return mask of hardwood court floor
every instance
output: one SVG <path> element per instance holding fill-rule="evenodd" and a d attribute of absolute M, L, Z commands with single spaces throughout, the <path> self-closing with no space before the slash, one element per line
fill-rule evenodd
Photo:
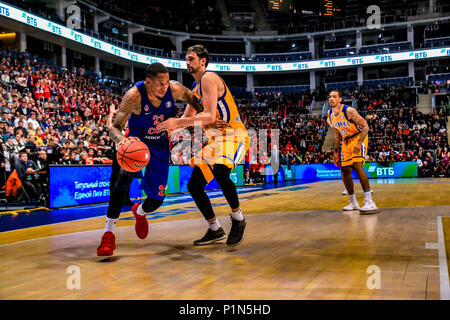
<path fill-rule="evenodd" d="M 447 264 L 439 255 L 443 247 L 439 217 L 450 214 L 450 179 L 430 179 L 424 180 L 372 181 L 373 197 L 382 209 L 379 214 L 363 216 L 356 213 L 344 213 L 338 209 L 346 204 L 348 197 L 341 196 L 342 184 L 338 181 L 327 181 L 278 189 L 260 191 L 240 196 L 248 222 L 244 241 L 236 248 L 228 248 L 224 243 L 202 247 L 192 247 L 192 241 L 205 233 L 205 224 L 191 203 L 171 206 L 177 208 L 184 207 L 186 212 L 151 221 L 149 238 L 139 240 L 134 233 L 134 220 L 121 220 L 116 230 L 117 248 L 113 257 L 101 258 L 96 256 L 96 248 L 103 232 L 104 218 L 96 218 L 0 233 L 0 299 L 421 299 L 439 299 L 447 297 L 449 290 Z M 68 266 L 79 266 L 81 274 L 81 289 L 67 290 Z M 227 206 L 217 206 L 216 211 L 226 232 L 230 229 Z M 366 273 L 369 267 L 380 271 L 379 289 L 368 289 L 368 281 L 374 273 Z M 223 197 L 211 201 L 217 205 L 225 203 Z M 123 214 L 125 219 L 131 214 Z"/>

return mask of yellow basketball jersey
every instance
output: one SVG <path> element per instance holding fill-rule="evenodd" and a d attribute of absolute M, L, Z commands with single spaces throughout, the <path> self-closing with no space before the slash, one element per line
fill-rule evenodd
<path fill-rule="evenodd" d="M 217 100 L 216 118 L 222 120 L 226 121 L 230 127 L 234 130 L 242 130 L 245 135 L 247 133 L 246 129 L 241 120 L 240 117 L 237 106 L 231 93 L 227 86 L 221 77 L 219 77 L 222 81 L 224 85 L 225 90 L 223 95 Z M 201 83 L 196 83 L 195 81 L 192 91 L 198 98 L 202 99 Z M 212 72 L 210 71 L 206 71 L 202 76 L 207 72 Z M 225 134 L 224 130 L 221 131 Z"/>
<path fill-rule="evenodd" d="M 349 107 L 348 105 L 344 105 L 341 112 L 340 111 L 338 115 L 334 115 L 332 108 L 330 108 L 329 113 L 329 119 L 331 124 L 333 128 L 337 129 L 340 133 L 342 138 L 350 137 L 351 136 L 355 135 L 360 132 L 361 132 L 362 128 L 359 128 L 354 121 L 348 119 L 346 113 L 347 108 Z"/>

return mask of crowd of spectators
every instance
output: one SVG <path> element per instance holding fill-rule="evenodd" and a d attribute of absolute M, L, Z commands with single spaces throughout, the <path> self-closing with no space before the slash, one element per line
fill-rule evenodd
<path fill-rule="evenodd" d="M 2 186 L 14 168 L 18 169 L 21 164 L 35 171 L 40 151 L 45 151 L 46 155 L 45 163 L 74 164 L 110 163 L 111 159 L 113 143 L 108 135 L 107 124 L 108 117 L 119 103 L 120 95 L 100 86 L 96 79 L 85 75 L 83 69 L 72 71 L 64 69 L 52 68 L 45 64 L 41 65 L 26 52 L 18 54 L 3 49 L 0 66 L 0 109 L 1 117 L 0 121 L 1 149 L 2 158 L 0 180 Z M 19 175 L 23 182 L 31 178 L 29 172 L 27 177 Z M 30 189 L 31 194 L 39 193 Z"/>
<path fill-rule="evenodd" d="M 309 110 L 314 99 L 315 93 L 301 92 L 303 93 L 261 93 L 256 95 L 257 101 L 238 105 L 242 120 L 246 128 L 255 130 L 264 129 L 268 130 L 275 129 L 279 129 L 280 162 L 283 164 L 328 163 L 332 159 L 330 154 L 321 152 L 323 143 L 326 133 L 326 121 L 321 116 L 309 114 Z"/>
<path fill-rule="evenodd" d="M 110 164 L 114 151 L 114 145 L 108 134 L 108 126 L 126 88 L 114 90 L 108 85 L 87 74 L 83 68 L 72 70 L 62 69 L 40 62 L 26 52 L 20 53 L 2 50 L 0 66 L 0 126 L 1 166 L 0 183 L 2 186 L 15 167 L 32 197 L 42 192 L 35 190 L 26 181 L 43 181 L 39 175 L 50 164 Z M 386 88 L 351 93 L 360 102 L 358 109 L 367 120 L 371 129 L 369 144 L 369 160 L 384 163 L 395 161 L 417 161 L 421 176 L 448 176 L 449 156 L 448 134 L 446 129 L 447 113 L 444 108 L 438 108 L 426 115 L 417 110 L 415 90 L 400 88 Z M 333 163 L 332 153 L 322 148 L 327 129 L 326 119 L 308 112 L 317 97 L 316 93 L 295 93 L 259 93 L 252 99 L 236 99 L 244 126 L 258 134 L 264 128 L 269 134 L 268 150 L 264 157 L 271 158 L 270 142 L 272 129 L 279 129 L 280 164 L 298 164 Z M 173 164 L 188 164 L 188 158 L 171 159 Z M 203 142 L 194 140 L 194 148 L 200 149 Z M 178 105 L 179 115 L 183 110 L 183 105 Z M 268 159 L 257 159 L 259 164 Z"/>
<path fill-rule="evenodd" d="M 425 114 L 417 109 L 417 100 L 415 88 L 392 87 L 376 88 L 365 90 L 355 94 L 359 102 L 359 111 L 366 119 L 370 127 L 369 142 L 369 156 L 368 161 L 387 163 L 395 161 L 417 161 L 419 176 L 449 176 L 448 163 L 450 155 L 448 149 L 447 115 L 446 106 L 440 106 Z M 426 85 L 418 91 L 420 92 L 436 91 L 436 85 Z M 449 87 L 446 83 L 440 87 Z"/>

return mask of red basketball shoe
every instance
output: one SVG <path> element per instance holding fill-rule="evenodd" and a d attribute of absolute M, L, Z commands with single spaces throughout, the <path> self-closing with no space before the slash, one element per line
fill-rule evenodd
<path fill-rule="evenodd" d="M 141 215 L 137 214 L 137 209 L 140 204 L 140 202 L 134 204 L 132 208 L 132 212 L 135 217 L 136 221 L 135 226 L 135 230 L 137 235 L 140 239 L 144 239 L 147 237 L 148 233 L 148 223 L 146 217 L 146 215 Z"/>
<path fill-rule="evenodd" d="M 113 255 L 113 250 L 116 248 L 115 243 L 115 235 L 110 231 L 106 231 L 102 237 L 101 242 L 98 248 L 97 249 L 97 255 L 100 256 L 109 256 Z"/>

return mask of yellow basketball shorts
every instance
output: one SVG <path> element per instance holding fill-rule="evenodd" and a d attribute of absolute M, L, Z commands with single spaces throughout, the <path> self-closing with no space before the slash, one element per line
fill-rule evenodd
<path fill-rule="evenodd" d="M 364 165 L 367 154 L 368 146 L 368 136 L 366 136 L 362 144 L 361 149 L 359 153 L 354 153 L 353 150 L 355 146 L 358 142 L 360 138 L 360 133 L 354 137 L 347 140 L 344 139 L 341 143 L 340 152 L 340 166 L 350 166 L 356 162 L 360 162 Z"/>
<path fill-rule="evenodd" d="M 227 136 L 220 137 L 216 137 L 197 154 L 192 157 L 190 161 L 190 166 L 193 167 L 198 166 L 201 170 L 208 184 L 214 177 L 212 172 L 215 164 L 224 164 L 232 170 L 236 167 L 237 164 L 241 162 L 249 148 L 249 138 L 246 134 L 245 136 L 235 136 L 231 137 Z"/>

